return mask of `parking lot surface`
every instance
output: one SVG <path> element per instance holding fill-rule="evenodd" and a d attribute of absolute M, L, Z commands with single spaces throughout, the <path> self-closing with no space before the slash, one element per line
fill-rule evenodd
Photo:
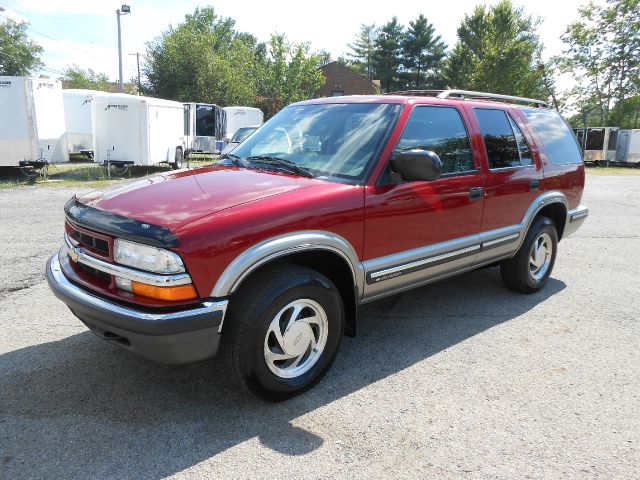
<path fill-rule="evenodd" d="M 583 203 L 590 207 L 590 217 L 575 235 L 562 241 L 552 277 L 544 290 L 528 297 L 505 290 L 497 268 L 484 269 L 363 307 L 357 338 L 344 338 L 335 365 L 318 387 L 288 402 L 268 405 L 237 391 L 215 360 L 180 366 L 167 366 L 140 359 L 93 336 L 48 289 L 44 276 L 45 259 L 62 243 L 63 205 L 76 189 L 25 187 L 0 190 L 0 478 L 359 478 L 639 478 L 640 469 L 640 177 L 603 177 L 588 175 Z"/>

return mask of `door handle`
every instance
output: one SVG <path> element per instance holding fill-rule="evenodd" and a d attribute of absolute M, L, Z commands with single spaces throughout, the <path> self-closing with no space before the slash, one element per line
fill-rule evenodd
<path fill-rule="evenodd" d="M 474 187 L 469 190 L 469 198 L 473 201 L 481 199 L 483 196 L 484 191 L 483 187 Z"/>

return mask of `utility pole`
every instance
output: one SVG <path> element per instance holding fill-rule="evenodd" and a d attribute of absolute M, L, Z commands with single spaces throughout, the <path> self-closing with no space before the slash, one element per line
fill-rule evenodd
<path fill-rule="evenodd" d="M 121 41 L 121 27 L 120 16 L 125 15 L 130 13 L 130 5 L 122 5 L 120 9 L 116 10 L 117 18 L 118 42 L 119 64 L 119 89 L 120 93 L 124 93 L 123 72 L 122 50 Z"/>
<path fill-rule="evenodd" d="M 140 94 L 141 86 L 140 64 L 140 56 L 139 52 L 135 52 L 137 53 L 131 53 L 128 55 L 134 55 L 136 56 L 137 64 L 137 78 L 138 90 L 138 94 Z"/>

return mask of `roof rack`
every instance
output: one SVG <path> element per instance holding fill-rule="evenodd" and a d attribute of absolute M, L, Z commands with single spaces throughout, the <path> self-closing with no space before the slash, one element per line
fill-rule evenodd
<path fill-rule="evenodd" d="M 428 89 L 426 90 L 407 90 L 397 91 L 385 93 L 382 95 L 390 95 L 411 96 L 430 96 L 435 97 L 439 94 L 445 92 L 445 90 L 438 90 Z"/>
<path fill-rule="evenodd" d="M 438 98 L 442 98 L 444 99 L 454 97 L 477 99 L 482 99 L 497 100 L 506 102 L 530 104 L 540 107 L 549 108 L 549 104 L 544 101 L 530 98 L 513 96 L 473 91 L 461 90 L 445 90 L 437 95 Z"/>
<path fill-rule="evenodd" d="M 547 102 L 540 100 L 523 97 L 505 95 L 474 91 L 451 89 L 447 90 L 406 90 L 386 93 L 385 95 L 423 96 L 429 96 L 444 99 L 452 98 L 465 99 L 465 98 L 477 100 L 495 100 L 504 102 L 519 103 L 530 105 L 543 108 L 550 108 Z"/>

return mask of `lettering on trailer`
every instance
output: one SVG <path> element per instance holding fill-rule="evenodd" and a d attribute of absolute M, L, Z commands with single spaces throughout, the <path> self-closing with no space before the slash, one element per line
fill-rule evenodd
<path fill-rule="evenodd" d="M 92 98 L 88 98 L 84 100 L 82 104 L 82 105 L 86 105 L 87 103 L 91 103 L 93 99 Z"/>
<path fill-rule="evenodd" d="M 237 111 L 234 113 L 234 117 L 236 115 L 244 115 L 247 113 L 244 111 Z"/>
<path fill-rule="evenodd" d="M 122 104 L 108 104 L 105 109 L 105 111 L 112 109 L 116 109 L 119 110 L 124 111 L 128 110 L 128 105 Z"/>
<path fill-rule="evenodd" d="M 53 83 L 45 82 L 41 82 L 39 83 L 38 84 L 37 89 L 44 88 L 52 89 L 54 88 L 54 84 Z"/>
<path fill-rule="evenodd" d="M 12 82 L 7 80 L 2 80 L 4 81 L 0 81 L 0 88 L 4 88 L 9 87 L 11 86 Z"/>

